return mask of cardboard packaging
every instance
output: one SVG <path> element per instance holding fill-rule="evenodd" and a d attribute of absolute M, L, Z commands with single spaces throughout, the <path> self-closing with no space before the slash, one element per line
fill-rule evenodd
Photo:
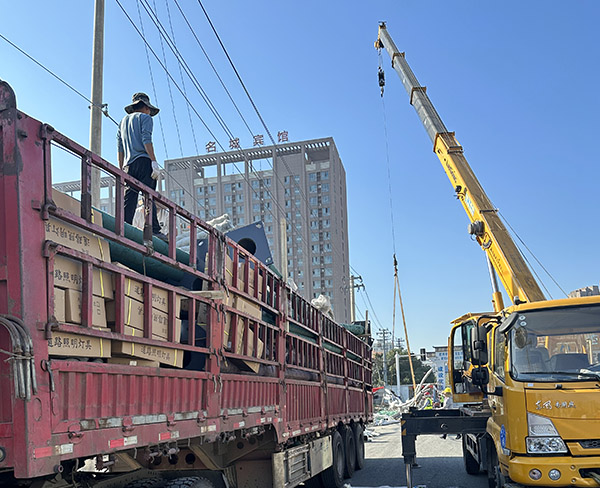
<path fill-rule="evenodd" d="M 107 358 L 111 356 L 111 341 L 107 339 L 74 334 L 57 331 L 52 332 L 52 338 L 48 340 L 49 355 L 54 356 Z"/>
<path fill-rule="evenodd" d="M 80 262 L 57 255 L 54 262 L 54 282 L 55 286 L 81 291 L 83 282 L 82 271 L 82 264 Z M 93 274 L 93 294 L 107 299 L 114 299 L 112 273 L 94 267 Z"/>
<path fill-rule="evenodd" d="M 65 289 L 65 318 L 66 322 L 78 324 L 82 323 L 81 313 L 82 299 L 82 293 L 73 289 Z M 92 296 L 92 310 L 93 316 L 91 325 L 95 327 L 107 327 L 105 302 L 103 298 L 95 296 Z"/>
<path fill-rule="evenodd" d="M 122 357 L 111 357 L 106 361 L 110 364 L 118 364 L 130 366 L 160 367 L 160 363 L 157 361 L 152 361 L 143 359 Z"/>
<path fill-rule="evenodd" d="M 54 287 L 54 315 L 57 321 L 60 323 L 66 322 L 65 310 L 66 306 L 65 299 L 65 290 L 60 288 Z"/>
<path fill-rule="evenodd" d="M 144 304 L 128 296 L 125 296 L 124 311 L 124 316 L 125 334 L 130 335 L 143 336 L 144 322 Z M 164 340 L 168 340 L 168 314 L 159 310 L 152 308 L 152 335 L 154 339 Z M 113 325 L 116 319 L 115 310 L 115 302 L 109 302 L 106 306 L 107 323 Z M 181 320 L 176 318 L 174 341 L 180 343 L 181 325 Z M 137 330 L 130 333 L 127 332 L 128 328 Z"/>
<path fill-rule="evenodd" d="M 125 295 L 139 302 L 144 303 L 144 287 L 143 282 L 127 277 L 126 276 L 124 282 Z M 168 312 L 168 291 L 159 287 L 153 286 L 152 289 L 152 307 L 163 312 Z M 182 297 L 176 293 L 176 308 L 175 312 L 177 317 L 179 317 L 180 313 Z M 113 277 L 113 288 L 115 288 L 114 281 Z"/>
<path fill-rule="evenodd" d="M 183 363 L 183 352 L 176 349 L 160 346 L 141 344 L 137 344 L 133 342 L 117 341 L 113 341 L 112 348 L 113 355 L 123 355 L 132 356 L 153 361 L 157 361 L 161 363 L 181 368 Z"/>
<path fill-rule="evenodd" d="M 110 262 L 110 252 L 108 242 L 101 238 L 91 233 L 55 218 L 51 217 L 45 224 L 45 229 L 46 239 L 57 243 L 66 247 L 71 248 L 94 257 L 100 260 Z"/>

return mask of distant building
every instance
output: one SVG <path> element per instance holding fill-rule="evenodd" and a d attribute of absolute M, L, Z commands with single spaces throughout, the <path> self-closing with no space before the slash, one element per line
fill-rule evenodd
<path fill-rule="evenodd" d="M 213 146 L 207 145 L 208 154 L 165 161 L 167 197 L 204 220 L 209 220 L 225 213 L 229 214 L 235 227 L 259 221 L 263 222 L 276 267 L 294 280 L 303 296 L 309 300 L 321 294 L 328 296 L 331 300 L 336 321 L 350 322 L 349 264 L 346 185 L 345 171 L 333 138 L 311 140 L 216 153 Z"/>
<path fill-rule="evenodd" d="M 569 293 L 568 296 L 570 298 L 574 298 L 600 295 L 600 288 L 596 285 L 592 285 L 575 290 Z"/>

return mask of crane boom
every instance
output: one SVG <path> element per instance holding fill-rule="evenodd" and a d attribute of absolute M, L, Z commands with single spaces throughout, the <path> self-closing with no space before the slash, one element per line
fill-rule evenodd
<path fill-rule="evenodd" d="M 392 66 L 399 75 L 406 91 L 434 146 L 434 152 L 438 157 L 452 185 L 470 220 L 469 231 L 477 240 L 500 279 L 509 297 L 515 301 L 526 302 L 542 301 L 546 299 L 524 259 L 475 175 L 463 154 L 463 149 L 455 138 L 454 132 L 448 131 L 425 91 L 427 87 L 421 86 L 408 64 L 403 53 L 399 52 L 388 32 L 384 23 L 380 23 L 378 38 L 375 45 L 378 49 L 385 47 L 392 61 Z M 496 291 L 494 295 L 494 307 L 498 311 L 503 308 L 501 293 Z"/>

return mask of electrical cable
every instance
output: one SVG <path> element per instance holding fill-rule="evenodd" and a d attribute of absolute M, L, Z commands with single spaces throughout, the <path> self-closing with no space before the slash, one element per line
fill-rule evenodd
<path fill-rule="evenodd" d="M 176 114 L 175 105 L 172 92 L 171 85 L 169 78 L 167 76 L 167 84 L 172 110 L 176 132 L 180 150 L 181 157 L 183 157 L 183 150 L 181 137 L 178 120 Z M 168 66 L 162 37 L 163 36 L 159 37 L 163 59 L 165 66 Z M 156 0 L 153 0 L 154 9 L 156 10 Z M 161 125 L 162 128 L 162 122 Z"/>
<path fill-rule="evenodd" d="M 207 95 L 178 50 L 176 46 L 172 45 L 172 41 L 169 37 L 152 8 L 147 4 L 146 0 L 142 0 L 142 5 L 151 19 L 155 23 L 160 35 L 164 38 L 180 64 L 184 66 L 186 73 L 190 78 L 211 111 L 225 132 L 231 138 L 233 138 L 233 134 L 228 127 L 212 103 Z M 174 81 L 167 68 L 161 63 L 156 54 L 152 49 L 142 33 L 140 35 L 142 39 L 150 49 L 170 78 Z M 238 172 L 248 183 L 252 187 L 251 183 L 244 173 L 239 169 L 235 163 L 232 163 Z M 271 198 L 280 211 L 285 215 L 285 212 L 278 202 L 276 198 Z M 225 152 L 224 148 L 213 133 L 209 131 L 221 149 Z M 263 178 L 252 168 L 252 173 L 262 182 Z M 307 251 L 309 245 L 305 238 L 300 234 L 301 239 L 307 247 Z M 269 211 L 277 222 L 276 217 L 270 209 Z M 271 191 L 267 189 L 267 193 L 272 195 Z M 123 11 L 124 10 L 119 1 L 117 0 Z M 257 193 L 253 188 L 252 190 L 256 195 Z M 308 229 L 308 221 L 305 219 Z M 243 153 L 240 148 L 241 155 Z M 276 178 L 278 177 L 273 173 Z"/>
<path fill-rule="evenodd" d="M 551 279 L 554 283 L 561 291 L 568 298 L 568 293 L 564 290 L 553 276 L 546 268 L 536 256 L 529 248 L 523 240 L 511 225 L 503 214 L 498 209 L 498 213 L 502 219 L 525 248 L 535 260 L 538 264 Z M 536 273 L 536 276 L 542 284 L 552 299 L 552 296 L 545 286 L 543 282 Z M 527 261 L 527 259 L 522 251 L 520 252 Z M 535 274 L 535 272 L 533 269 L 530 264 L 530 267 Z"/>
<path fill-rule="evenodd" d="M 1 38 L 14 48 L 20 52 L 55 78 L 93 106 L 100 108 L 103 114 L 118 126 L 119 125 L 117 121 L 109 115 L 108 111 L 103 105 L 99 105 L 94 103 L 87 97 L 52 71 L 15 44 L 5 37 L 4 35 L 0 34 L 0 38 Z"/>
<path fill-rule="evenodd" d="M 148 51 L 148 45 L 145 45 L 145 50 L 148 66 L 154 99 L 156 104 L 160 105 L 156 91 L 152 68 L 150 58 Z M 166 157 L 168 158 L 168 150 L 162 122 L 162 118 L 158 119 L 164 149 Z M 143 20 L 142 19 L 139 0 L 137 0 L 136 3 L 140 25 L 142 35 L 145 35 L 144 32 Z"/>
<path fill-rule="evenodd" d="M 186 103 L 186 107 L 190 124 L 190 128 L 192 135 L 195 150 L 197 155 L 199 154 L 199 150 L 198 146 L 190 109 Z M 175 33 L 173 27 L 170 11 L 169 4 L 169 0 L 165 0 L 165 7 L 166 7 L 169 24 L 172 40 L 173 38 L 173 43 L 176 47 Z M 183 90 L 186 91 L 182 68 L 181 69 L 181 64 L 177 63 L 180 75 Z"/>

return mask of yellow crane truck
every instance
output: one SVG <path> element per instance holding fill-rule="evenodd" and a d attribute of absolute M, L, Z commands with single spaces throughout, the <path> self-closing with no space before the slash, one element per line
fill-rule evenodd
<path fill-rule="evenodd" d="M 600 486 L 600 296 L 547 300 L 521 254 L 469 165 L 453 132 L 448 131 L 427 95 L 425 87 L 420 85 L 402 53 L 398 51 L 382 22 L 375 48 L 386 49 L 418 115 L 433 143 L 433 148 L 470 220 L 468 230 L 486 253 L 493 291 L 493 312 L 467 314 L 453 321 L 448 350 L 449 376 L 455 402 L 463 404 L 458 410 L 412 411 L 402 416 L 402 439 L 408 486 L 412 486 L 412 466 L 416 460 L 415 441 L 417 435 L 435 433 L 462 433 L 465 470 L 471 475 L 486 471 L 490 487 L 541 486 L 566 486 L 589 487 Z M 498 277 L 513 303 L 506 307 L 498 284 Z M 456 360 L 455 351 L 462 351 L 462 360 Z"/>

